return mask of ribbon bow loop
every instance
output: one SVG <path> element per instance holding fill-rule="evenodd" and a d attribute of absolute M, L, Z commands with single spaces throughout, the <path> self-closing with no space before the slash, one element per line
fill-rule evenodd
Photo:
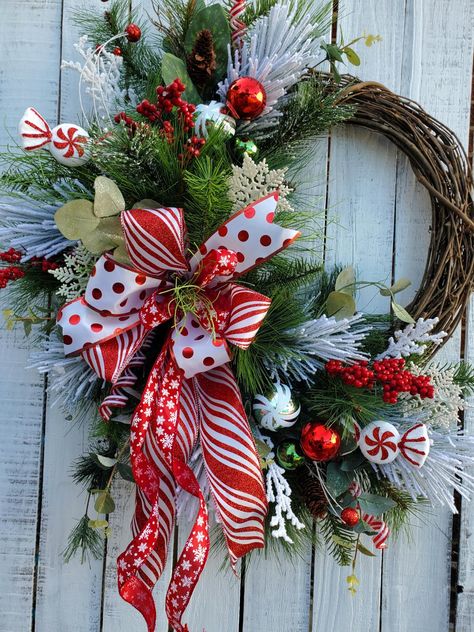
<path fill-rule="evenodd" d="M 134 384 L 132 367 L 149 331 L 170 320 L 170 332 L 151 371 L 132 421 L 130 449 L 133 472 L 137 485 L 136 511 L 133 526 L 134 539 L 119 558 L 119 588 L 121 596 L 142 612 L 150 632 L 154 630 L 156 615 L 150 591 L 164 569 L 175 512 L 176 484 L 199 500 L 199 513 L 177 564 L 165 603 L 170 624 L 179 632 L 186 631 L 180 620 L 206 561 L 209 545 L 207 505 L 188 462 L 199 432 L 204 463 L 217 512 L 224 531 L 232 564 L 253 548 L 263 546 L 267 503 L 258 457 L 236 380 L 228 364 L 231 359 L 229 343 L 245 349 L 252 343 L 270 306 L 270 299 L 249 288 L 235 284 L 233 280 L 277 253 L 299 236 L 299 232 L 273 224 L 278 195 L 274 193 L 237 212 L 210 237 L 188 261 L 185 253 L 186 231 L 182 210 L 176 208 L 132 209 L 121 214 L 125 243 L 132 267 L 123 266 L 108 255 L 101 256 L 93 270 L 84 296 L 62 307 L 58 320 L 63 329 L 66 355 L 80 353 L 98 375 L 115 383 L 101 406 L 101 414 L 108 420 L 114 407 L 124 406 L 127 400 L 124 389 Z"/>

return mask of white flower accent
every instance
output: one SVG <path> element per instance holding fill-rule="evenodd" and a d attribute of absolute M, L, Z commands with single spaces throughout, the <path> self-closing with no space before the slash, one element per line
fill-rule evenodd
<path fill-rule="evenodd" d="M 221 127 L 224 132 L 230 136 L 235 135 L 235 123 L 233 119 L 221 111 L 226 107 L 224 103 L 220 103 L 214 100 L 213 100 L 208 104 L 199 104 L 196 108 L 195 132 L 202 137 L 207 138 L 208 134 L 208 123 L 213 123 Z"/>

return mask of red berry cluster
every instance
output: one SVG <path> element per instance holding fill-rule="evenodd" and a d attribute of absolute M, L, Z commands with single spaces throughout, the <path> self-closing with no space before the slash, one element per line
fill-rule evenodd
<path fill-rule="evenodd" d="M 58 264 L 50 261 L 45 258 L 41 258 L 33 257 L 30 261 L 30 262 L 32 266 L 36 266 L 41 268 L 42 272 L 47 272 L 51 270 L 54 270 L 58 268 Z"/>
<path fill-rule="evenodd" d="M 177 78 L 173 82 L 166 86 L 159 86 L 156 88 L 157 98 L 157 104 L 152 103 L 146 99 L 141 102 L 136 108 L 137 112 L 147 118 L 152 123 L 163 120 L 163 116 L 171 113 L 176 106 L 178 115 L 182 122 L 184 131 L 188 131 L 194 127 L 194 120 L 195 106 L 183 100 L 182 97 L 185 87 L 181 80 Z"/>
<path fill-rule="evenodd" d="M 409 392 L 412 396 L 419 395 L 422 399 L 434 397 L 434 388 L 430 381 L 430 377 L 422 375 L 416 376 L 409 371 L 405 369 L 405 359 L 387 359 L 373 362 L 373 367 L 377 380 L 383 384 L 383 398 L 386 403 L 396 403 L 400 392 Z"/>
<path fill-rule="evenodd" d="M 398 400 L 398 395 L 403 392 L 409 393 L 413 396 L 418 395 L 423 398 L 434 398 L 434 389 L 429 376 L 415 376 L 409 371 L 405 369 L 405 359 L 388 359 L 374 361 L 370 369 L 367 361 L 345 366 L 341 361 L 331 360 L 326 364 L 326 372 L 332 376 L 339 376 L 345 384 L 358 388 L 371 388 L 377 383 L 383 386 L 383 400 L 387 403 L 395 404 Z"/>
<path fill-rule="evenodd" d="M 23 255 L 20 251 L 13 249 L 15 248 L 10 248 L 9 250 L 0 253 L 0 261 L 6 262 L 9 263 L 16 263 L 20 261 Z"/>
<path fill-rule="evenodd" d="M 192 157 L 196 157 L 200 155 L 200 151 L 205 143 L 205 139 L 198 137 L 194 135 L 187 141 L 186 148 L 188 155 Z"/>
<path fill-rule="evenodd" d="M 333 376 L 337 375 L 340 376 L 344 383 L 357 388 L 370 388 L 374 385 L 375 377 L 374 372 L 368 368 L 368 361 L 362 361 L 353 365 L 344 366 L 340 361 L 331 360 L 326 363 L 326 370 L 328 374 Z"/>
<path fill-rule="evenodd" d="M 25 276 L 24 270 L 18 266 L 10 266 L 6 268 L 0 269 L 0 288 L 2 289 L 6 287 L 9 281 L 14 281 Z"/>
<path fill-rule="evenodd" d="M 126 126 L 129 127 L 132 132 L 134 132 L 137 128 L 137 122 L 135 121 L 130 117 L 123 111 L 115 115 L 114 118 L 115 123 L 119 124 L 119 123 L 123 121 Z"/>

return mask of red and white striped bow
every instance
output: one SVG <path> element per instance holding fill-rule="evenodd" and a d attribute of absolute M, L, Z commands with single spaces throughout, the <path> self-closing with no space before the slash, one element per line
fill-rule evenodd
<path fill-rule="evenodd" d="M 124 266 L 106 254 L 97 261 L 84 296 L 62 307 L 57 320 L 63 328 L 66 354 L 81 354 L 98 375 L 113 383 L 112 392 L 101 405 L 101 414 L 108 419 L 113 407 L 126 405 L 125 387 L 134 381 L 129 369 L 150 330 L 171 319 L 169 334 L 150 374 L 132 421 L 130 440 L 132 468 L 137 485 L 136 509 L 132 525 L 134 539 L 118 560 L 119 593 L 145 616 L 149 632 L 155 629 L 156 613 L 151 591 L 163 571 L 175 516 L 175 497 L 177 484 L 199 500 L 199 511 L 186 545 L 175 568 L 165 602 L 170 625 L 179 632 L 187 630 L 180 621 L 206 561 L 209 548 L 207 505 L 193 472 L 187 464 L 198 434 L 214 502 L 225 534 L 232 565 L 253 548 L 263 546 L 263 523 L 267 506 L 258 457 L 235 379 L 228 365 L 231 357 L 227 342 L 246 349 L 253 340 L 269 308 L 270 299 L 232 281 L 286 247 L 300 234 L 272 223 L 279 195 L 272 194 L 236 213 L 211 236 L 188 261 L 185 249 L 185 225 L 180 208 L 136 209 L 122 213 L 122 225 L 131 267 Z"/>

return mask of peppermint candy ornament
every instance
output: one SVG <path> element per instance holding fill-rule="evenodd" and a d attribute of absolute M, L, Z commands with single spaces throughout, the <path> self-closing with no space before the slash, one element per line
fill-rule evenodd
<path fill-rule="evenodd" d="M 89 135 L 84 129 L 76 125 L 67 123 L 61 124 L 51 129 L 45 119 L 33 108 L 28 107 L 19 123 L 19 132 L 23 149 L 27 151 L 32 151 L 44 148 L 49 150 L 52 155 L 59 163 L 71 167 L 76 167 L 85 164 L 89 159 L 86 147 L 89 140 Z"/>
<path fill-rule="evenodd" d="M 371 462 L 378 464 L 385 464 L 390 463 L 395 460 L 399 453 L 399 449 L 398 444 L 400 439 L 400 435 L 397 429 L 391 423 L 383 421 L 375 421 L 360 430 L 360 434 L 357 440 L 359 447 L 365 458 Z"/>
<path fill-rule="evenodd" d="M 278 383 L 273 385 L 273 389 L 264 395 L 257 395 L 254 401 L 253 408 L 254 416 L 261 427 L 270 431 L 275 431 L 293 426 L 296 422 L 301 409 L 300 405 L 293 396 L 289 386 Z"/>
<path fill-rule="evenodd" d="M 400 455 L 414 467 L 421 468 L 425 462 L 430 450 L 430 441 L 427 428 L 423 423 L 416 424 L 410 428 L 401 436 L 397 428 L 390 423 L 382 420 L 372 422 L 362 429 L 356 424 L 355 429 L 355 438 L 362 453 L 368 461 L 379 465 L 392 463 Z"/>

